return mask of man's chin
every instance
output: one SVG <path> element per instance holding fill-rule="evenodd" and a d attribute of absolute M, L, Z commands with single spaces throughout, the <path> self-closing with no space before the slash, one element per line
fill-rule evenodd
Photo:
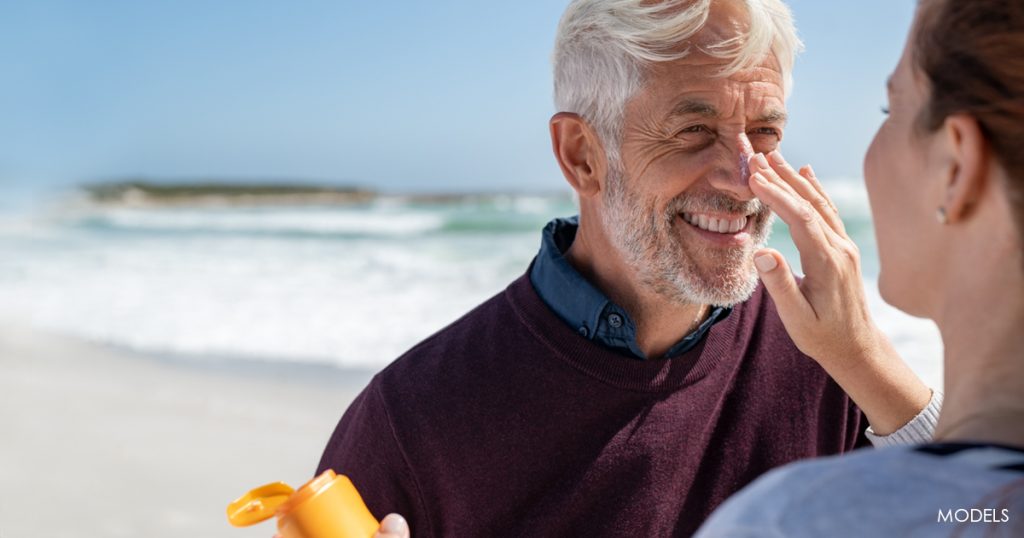
<path fill-rule="evenodd" d="M 718 272 L 702 268 L 701 273 L 697 279 L 689 278 L 685 275 L 679 275 L 684 282 L 689 281 L 689 285 L 683 287 L 691 288 L 689 295 L 698 303 L 729 307 L 744 302 L 750 298 L 756 289 L 759 281 L 757 274 L 752 265 L 746 263 L 723 272 L 720 267 Z"/>

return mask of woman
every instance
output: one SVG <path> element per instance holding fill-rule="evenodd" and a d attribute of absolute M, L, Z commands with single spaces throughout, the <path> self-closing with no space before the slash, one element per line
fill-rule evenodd
<path fill-rule="evenodd" d="M 880 290 L 885 301 L 909 313 L 934 320 L 942 333 L 945 349 L 945 402 L 932 445 L 874 450 L 793 465 L 769 473 L 723 505 L 701 530 L 699 536 L 1024 536 L 1024 172 L 1024 3 L 1019 0 L 922 0 L 904 53 L 889 83 L 890 110 L 865 159 L 865 176 L 875 221 L 881 263 Z M 757 253 L 756 264 L 792 336 L 808 355 L 827 353 L 831 340 L 865 318 L 859 281 L 857 253 L 832 205 L 809 170 L 795 172 L 779 157 L 751 177 L 751 189 L 789 224 L 808 276 L 798 285 L 780 254 L 767 250 Z"/>

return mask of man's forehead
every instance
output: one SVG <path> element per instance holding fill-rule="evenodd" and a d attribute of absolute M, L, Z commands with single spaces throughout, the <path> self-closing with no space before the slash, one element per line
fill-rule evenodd
<path fill-rule="evenodd" d="M 713 56 L 696 48 L 691 48 L 685 57 L 671 61 L 651 63 L 646 66 L 646 70 L 651 77 L 662 78 L 686 78 L 692 80 L 708 80 L 719 79 L 732 82 L 769 82 L 781 84 L 783 77 L 780 63 L 773 53 L 764 54 L 756 64 L 730 70 L 733 59 Z"/>
<path fill-rule="evenodd" d="M 785 98 L 780 74 L 769 67 L 751 68 L 730 76 L 722 74 L 722 63 L 707 64 L 684 62 L 669 62 L 677 65 L 666 65 L 650 72 L 641 95 L 646 94 L 647 105 L 666 115 L 666 119 L 676 116 L 692 115 L 717 118 L 734 115 L 740 112 L 747 118 L 773 122 L 786 121 Z"/>

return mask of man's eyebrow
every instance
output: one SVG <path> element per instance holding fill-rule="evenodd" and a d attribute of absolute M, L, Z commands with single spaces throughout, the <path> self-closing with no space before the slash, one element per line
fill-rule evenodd
<path fill-rule="evenodd" d="M 788 115 L 785 111 L 777 109 L 772 109 L 760 115 L 755 121 L 759 123 L 784 123 L 788 120 Z"/>
<path fill-rule="evenodd" d="M 676 104 L 669 112 L 670 117 L 675 116 L 696 115 L 711 118 L 717 118 L 719 114 L 716 108 L 712 105 L 702 101 L 689 100 L 685 100 Z"/>
<path fill-rule="evenodd" d="M 719 117 L 719 111 L 712 105 L 703 101 L 689 100 L 684 100 L 675 105 L 669 113 L 669 117 L 678 116 L 695 115 L 713 119 Z M 786 122 L 788 116 L 785 111 L 778 109 L 772 109 L 760 115 L 756 120 L 758 123 L 769 123 Z"/>

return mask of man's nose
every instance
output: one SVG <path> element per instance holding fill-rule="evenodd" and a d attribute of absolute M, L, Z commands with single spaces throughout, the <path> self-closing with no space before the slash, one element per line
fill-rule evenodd
<path fill-rule="evenodd" d="M 749 186 L 749 180 L 750 174 L 749 161 L 755 152 L 749 139 L 744 132 L 728 141 L 723 141 L 717 165 L 710 174 L 709 181 L 714 189 L 727 193 L 736 200 L 745 202 L 756 198 Z"/>

